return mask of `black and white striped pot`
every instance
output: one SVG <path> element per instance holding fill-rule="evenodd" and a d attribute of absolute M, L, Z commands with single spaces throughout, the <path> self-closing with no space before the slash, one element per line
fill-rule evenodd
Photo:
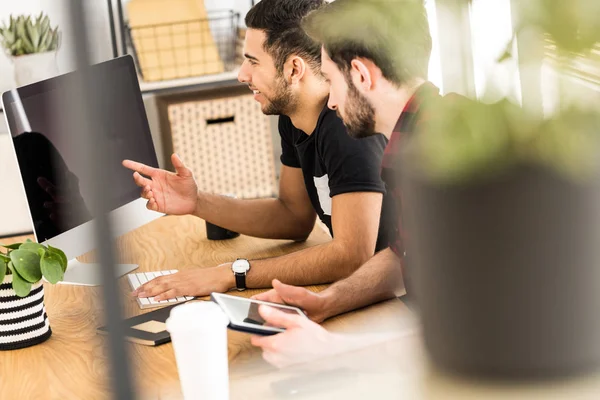
<path fill-rule="evenodd" d="M 25 297 L 18 297 L 12 288 L 12 275 L 6 275 L 3 281 L 0 285 L 0 350 L 12 350 L 19 349 L 39 344 L 47 340 L 51 335 L 51 331 L 44 304 L 44 289 L 41 281 L 32 285 L 31 291 L 29 295 Z"/>

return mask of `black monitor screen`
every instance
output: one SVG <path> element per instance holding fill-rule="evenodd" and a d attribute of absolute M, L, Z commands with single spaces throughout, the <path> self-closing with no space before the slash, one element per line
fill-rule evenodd
<path fill-rule="evenodd" d="M 122 159 L 131 159 L 156 167 L 157 161 L 137 78 L 131 57 L 126 56 L 89 67 L 84 76 L 81 72 L 74 72 L 7 92 L 2 97 L 36 234 L 39 241 L 48 240 L 92 219 L 90 211 L 92 187 L 96 184 L 90 176 L 89 161 L 81 147 L 78 136 L 88 133 L 90 122 L 80 118 L 84 104 L 93 104 L 99 130 L 105 151 L 101 156 L 102 164 L 110 178 L 110 186 L 105 188 L 109 199 L 109 211 L 118 208 L 138 198 L 140 192 L 134 182 L 130 171 L 121 166 Z M 84 96 L 94 96 L 92 103 Z"/>

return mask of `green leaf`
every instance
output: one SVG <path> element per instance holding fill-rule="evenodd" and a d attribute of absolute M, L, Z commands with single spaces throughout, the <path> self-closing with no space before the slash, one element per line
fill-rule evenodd
<path fill-rule="evenodd" d="M 58 27 L 56 27 L 53 32 L 52 38 L 52 42 L 50 47 L 49 50 L 53 50 L 51 51 L 58 49 L 59 43 L 59 38 Z"/>
<path fill-rule="evenodd" d="M 49 31 L 45 36 L 44 41 L 43 41 L 41 46 L 46 50 L 44 51 L 50 51 L 51 49 L 52 42 L 53 40 L 52 31 Z"/>
<path fill-rule="evenodd" d="M 36 253 L 30 251 L 18 249 L 11 252 L 10 255 L 11 260 L 17 272 L 27 281 L 31 283 L 36 283 L 41 279 L 42 275 L 40 268 L 40 256 Z"/>
<path fill-rule="evenodd" d="M 37 243 L 31 242 L 24 242 L 19 248 L 19 250 L 25 250 L 30 251 L 38 254 L 38 250 L 41 249 L 46 250 L 45 246 L 42 245 Z"/>
<path fill-rule="evenodd" d="M 15 250 L 19 248 L 22 244 L 23 243 L 13 243 L 15 244 L 7 245 L 0 244 L 0 247 L 3 247 L 9 249 Z"/>
<path fill-rule="evenodd" d="M 67 270 L 68 260 L 65 254 L 62 250 L 53 247 L 49 245 L 48 247 L 48 251 L 49 253 L 58 255 L 60 259 L 60 264 L 62 268 L 63 272 Z"/>
<path fill-rule="evenodd" d="M 22 44 L 22 40 L 20 39 L 18 39 L 13 52 L 13 55 L 22 55 L 24 54 L 24 50 Z"/>
<path fill-rule="evenodd" d="M 13 269 L 12 284 L 13 289 L 19 297 L 25 297 L 30 294 L 32 284 L 21 277 L 16 270 Z"/>
<path fill-rule="evenodd" d="M 41 271 L 45 279 L 50 283 L 55 284 L 60 281 L 64 278 L 64 272 L 61 266 L 61 262 L 60 257 L 56 254 L 47 252 L 41 260 Z"/>
<path fill-rule="evenodd" d="M 510 51 L 506 51 L 498 58 L 497 63 L 501 63 L 507 60 L 511 60 L 513 57 L 511 52 Z"/>
<path fill-rule="evenodd" d="M 37 51 L 40 43 L 40 32 L 30 23 L 29 22 L 26 26 L 27 32 L 34 51 Z"/>
<path fill-rule="evenodd" d="M 35 52 L 35 49 L 33 45 L 29 39 L 28 40 L 27 36 L 23 36 L 21 39 L 23 42 L 23 48 L 27 54 L 30 54 Z"/>
<path fill-rule="evenodd" d="M 43 31 L 50 31 L 50 21 L 48 17 L 45 17 L 41 24 L 42 30 Z"/>
<path fill-rule="evenodd" d="M 0 253 L 0 260 L 2 260 L 6 262 L 9 262 L 10 261 L 10 257 L 6 255 Z"/>
<path fill-rule="evenodd" d="M 6 40 L 7 44 L 12 45 L 15 41 L 15 35 L 10 31 L 3 31 L 3 35 L 5 40 Z"/>
<path fill-rule="evenodd" d="M 7 268 L 7 262 L 4 260 L 0 260 L 0 284 L 3 281 L 6 274 Z"/>
<path fill-rule="evenodd" d="M 21 15 L 17 20 L 15 25 L 16 29 L 17 36 L 21 38 L 21 39 L 25 37 L 26 35 L 25 22 L 23 17 Z"/>
<path fill-rule="evenodd" d="M 42 33 L 42 35 L 40 39 L 39 46 L 40 51 L 46 51 L 41 49 L 45 49 L 47 50 L 49 46 L 48 43 L 51 43 L 51 40 L 49 40 L 50 36 L 50 32 L 48 29 L 47 31 Z"/>
<path fill-rule="evenodd" d="M 21 45 L 22 47 L 22 43 L 21 39 L 18 39 L 13 45 L 10 50 L 11 50 L 13 55 L 22 54 L 22 50 Z"/>

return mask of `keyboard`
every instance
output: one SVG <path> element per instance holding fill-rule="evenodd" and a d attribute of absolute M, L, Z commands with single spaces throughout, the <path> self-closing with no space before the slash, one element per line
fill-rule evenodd
<path fill-rule="evenodd" d="M 157 277 L 173 274 L 178 272 L 178 270 L 165 270 L 163 271 L 144 272 L 138 273 L 132 273 L 127 275 L 128 281 L 132 289 L 135 290 L 147 282 Z M 159 301 L 154 300 L 154 298 L 137 298 L 138 305 L 141 309 L 145 309 L 181 303 L 194 299 L 192 296 L 183 296 L 180 297 Z"/>

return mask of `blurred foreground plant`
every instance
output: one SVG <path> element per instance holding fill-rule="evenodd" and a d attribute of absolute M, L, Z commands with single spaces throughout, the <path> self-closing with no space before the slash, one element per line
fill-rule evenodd
<path fill-rule="evenodd" d="M 542 120 L 529 116 L 524 110 L 506 100 L 490 105 L 463 99 L 452 101 L 441 100 L 430 105 L 429 114 L 436 116 L 420 125 L 417 133 L 408 141 L 405 151 L 411 165 L 427 179 L 443 184 L 449 184 L 486 179 L 508 171 L 511 167 L 524 164 L 546 167 L 572 180 L 581 181 L 600 171 L 600 113 L 571 107 L 563 110 L 550 119 Z"/>

